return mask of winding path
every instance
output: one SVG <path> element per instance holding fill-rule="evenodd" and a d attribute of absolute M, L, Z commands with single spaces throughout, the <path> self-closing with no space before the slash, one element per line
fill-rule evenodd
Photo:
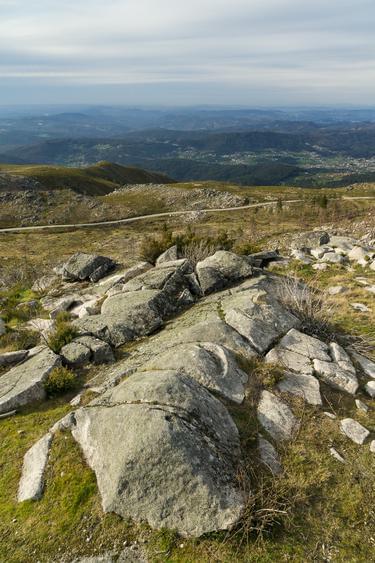
<path fill-rule="evenodd" d="M 151 219 L 183 215 L 187 215 L 195 212 L 214 213 L 237 211 L 260 207 L 272 206 L 277 204 L 277 200 L 270 201 L 234 207 L 220 208 L 208 208 L 187 210 L 163 212 L 159 213 L 136 216 L 117 220 L 84 223 L 66 224 L 58 224 L 40 225 L 20 227 L 1 228 L 0 233 L 6 233 L 27 232 L 60 229 L 65 229 L 89 228 L 113 225 L 118 225 L 131 223 L 147 219 Z M 340 199 L 351 200 L 370 200 L 375 199 L 375 197 L 356 197 L 344 196 Z M 296 199 L 292 200 L 283 200 L 282 204 L 291 204 L 306 201 L 303 199 Z"/>

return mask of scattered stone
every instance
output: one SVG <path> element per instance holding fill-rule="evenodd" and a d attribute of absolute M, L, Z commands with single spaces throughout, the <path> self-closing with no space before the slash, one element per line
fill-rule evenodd
<path fill-rule="evenodd" d="M 282 381 L 278 383 L 277 387 L 282 392 L 287 392 L 303 398 L 308 404 L 322 406 L 322 401 L 320 393 L 319 381 L 314 376 L 292 373 L 286 373 Z"/>
<path fill-rule="evenodd" d="M 273 475 L 280 475 L 282 472 L 282 466 L 277 452 L 273 445 L 270 442 L 260 435 L 258 437 L 258 446 L 260 458 L 263 464 L 270 470 Z"/>
<path fill-rule="evenodd" d="M 79 252 L 70 257 L 70 258 L 62 267 L 62 274 L 63 278 L 69 281 L 82 281 L 88 279 L 92 281 L 97 281 L 116 266 L 115 262 L 109 258 L 103 256 L 81 253 Z"/>
<path fill-rule="evenodd" d="M 338 248 L 346 252 L 350 252 L 355 245 L 356 243 L 355 239 L 351 238 L 352 237 L 336 236 L 330 236 L 330 245 L 334 248 Z"/>
<path fill-rule="evenodd" d="M 73 341 L 84 346 L 88 348 L 91 353 L 90 361 L 95 364 L 103 364 L 115 362 L 115 358 L 112 350 L 108 343 L 104 342 L 104 341 L 91 336 L 82 336 Z"/>
<path fill-rule="evenodd" d="M 228 285 L 252 275 L 252 268 L 247 259 L 227 251 L 217 251 L 215 254 L 197 263 L 196 268 L 197 276 L 204 295 L 223 288 Z"/>
<path fill-rule="evenodd" d="M 354 359 L 359 365 L 363 371 L 365 375 L 375 379 L 375 362 L 372 361 L 366 357 L 355 352 L 352 352 L 352 356 Z"/>
<path fill-rule="evenodd" d="M 373 398 L 375 397 L 375 380 L 372 380 L 365 385 L 365 389 L 369 396 Z"/>
<path fill-rule="evenodd" d="M 362 445 L 370 434 L 370 432 L 358 422 L 350 418 L 346 418 L 340 422 L 340 426 L 343 433 L 350 439 L 357 444 Z"/>
<path fill-rule="evenodd" d="M 369 292 L 373 294 L 375 294 L 375 285 L 373 285 L 371 286 L 365 287 L 364 290 Z"/>
<path fill-rule="evenodd" d="M 168 249 L 158 257 L 156 261 L 156 265 L 159 265 L 165 262 L 169 262 L 173 261 L 178 260 L 178 249 L 176 244 Z"/>
<path fill-rule="evenodd" d="M 76 413 L 76 425 L 71 432 L 80 444 L 91 468 L 95 471 L 104 511 L 116 513 L 126 519 L 131 518 L 136 521 L 147 521 L 152 528 L 171 528 L 186 536 L 198 536 L 213 531 L 229 529 L 240 519 L 244 505 L 244 497 L 236 477 L 240 460 L 240 445 L 237 429 L 223 404 L 193 379 L 170 371 L 136 373 L 91 403 L 89 407 L 79 409 Z"/>
<path fill-rule="evenodd" d="M 328 353 L 328 347 L 325 343 L 314 337 L 312 337 L 292 328 L 281 340 L 279 344 L 280 347 L 305 356 L 311 359 L 318 359 L 324 361 L 330 361 L 330 357 Z"/>
<path fill-rule="evenodd" d="M 327 417 L 333 420 L 337 418 L 334 414 L 327 411 L 324 411 L 323 414 Z"/>
<path fill-rule="evenodd" d="M 354 395 L 359 387 L 356 375 L 341 368 L 337 363 L 321 361 L 322 360 L 313 359 L 313 365 L 315 371 L 323 381 L 334 388 L 347 392 Z"/>
<path fill-rule="evenodd" d="M 372 440 L 370 443 L 370 451 L 373 453 L 375 453 L 375 440 Z"/>
<path fill-rule="evenodd" d="M 350 303 L 351 307 L 355 310 L 364 313 L 372 311 L 364 304 L 362 303 Z"/>
<path fill-rule="evenodd" d="M 329 346 L 333 360 L 345 371 L 347 371 L 355 375 L 356 373 L 355 367 L 353 365 L 349 356 L 343 347 L 342 347 L 336 343 L 332 342 Z"/>
<path fill-rule="evenodd" d="M 328 233 L 324 231 L 311 231 L 297 234 L 294 238 L 292 244 L 292 248 L 301 250 L 313 248 L 328 244 L 330 241 L 330 237 Z"/>
<path fill-rule="evenodd" d="M 328 252 L 324 254 L 324 255 L 321 259 L 322 263 L 340 264 L 344 264 L 346 260 L 347 259 L 343 256 L 334 252 Z"/>
<path fill-rule="evenodd" d="M 44 475 L 52 440 L 52 434 L 47 433 L 27 451 L 24 457 L 22 472 L 18 493 L 18 502 L 22 502 L 28 500 L 37 500 L 41 498 L 43 492 L 44 482 Z"/>
<path fill-rule="evenodd" d="M 299 423 L 289 407 L 280 399 L 268 391 L 262 390 L 261 397 L 257 409 L 257 416 L 260 423 L 265 430 L 277 441 L 290 440 L 299 427 Z"/>
<path fill-rule="evenodd" d="M 328 294 L 332 296 L 334 296 L 343 293 L 348 290 L 345 287 L 341 286 L 334 286 L 329 288 L 328 289 Z"/>
<path fill-rule="evenodd" d="M 1 353 L 0 356 L 0 367 L 2 367 L 16 364 L 23 361 L 28 355 L 28 350 L 20 350 L 16 351 Z"/>
<path fill-rule="evenodd" d="M 74 407 L 79 406 L 81 404 L 82 394 L 83 393 L 79 393 L 70 401 L 70 405 Z"/>
<path fill-rule="evenodd" d="M 357 409 L 365 413 L 367 413 L 369 410 L 369 408 L 365 403 L 358 399 L 356 399 L 355 402 Z"/>
<path fill-rule="evenodd" d="M 312 267 L 315 270 L 324 271 L 328 269 L 329 265 L 326 263 L 315 263 L 317 264 L 313 264 Z"/>
<path fill-rule="evenodd" d="M 45 398 L 46 394 L 44 387 L 44 383 L 52 369 L 53 369 L 61 364 L 61 358 L 45 347 L 41 352 L 19 365 L 14 367 L 9 371 L 0 377 L 0 414 Z"/>
<path fill-rule="evenodd" d="M 77 341 L 74 341 L 62 347 L 60 354 L 64 361 L 68 364 L 72 366 L 81 366 L 86 364 L 90 361 L 91 353 L 90 349 Z"/>
<path fill-rule="evenodd" d="M 308 257 L 306 253 L 300 250 L 298 250 L 296 249 L 291 251 L 291 255 L 294 259 L 299 261 L 306 265 L 308 265 L 312 264 L 313 260 L 309 257 Z"/>
<path fill-rule="evenodd" d="M 313 248 L 310 250 L 310 254 L 316 259 L 318 260 L 322 258 L 324 255 L 326 253 L 332 249 L 330 247 L 326 247 L 322 246 L 321 247 Z"/>
<path fill-rule="evenodd" d="M 331 447 L 329 450 L 331 455 L 338 461 L 342 463 L 345 463 L 345 461 L 343 457 L 339 454 L 335 448 Z"/>
<path fill-rule="evenodd" d="M 147 371 L 153 370 L 155 371 L 163 369 L 172 370 L 183 373 L 191 377 L 208 389 L 217 392 L 226 398 L 238 403 L 242 403 L 245 393 L 244 386 L 248 378 L 247 374 L 238 367 L 235 357 L 230 351 L 223 346 L 206 342 L 200 343 L 180 344 L 155 357 L 152 361 L 143 366 L 143 369 Z"/>

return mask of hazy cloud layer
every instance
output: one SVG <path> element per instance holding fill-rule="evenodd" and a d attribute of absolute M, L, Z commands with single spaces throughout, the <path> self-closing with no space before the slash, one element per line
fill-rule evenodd
<path fill-rule="evenodd" d="M 85 102 L 164 103 L 168 104 L 223 103 L 256 104 L 337 103 L 373 104 L 375 91 L 375 0 L 182 0 L 65 0 L 61 2 L 50 0 L 0 0 L 0 103 L 23 102 L 57 102 L 70 101 Z"/>

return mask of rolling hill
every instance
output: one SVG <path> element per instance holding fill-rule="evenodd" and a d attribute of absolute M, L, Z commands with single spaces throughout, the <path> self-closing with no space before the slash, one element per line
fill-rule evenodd
<path fill-rule="evenodd" d="M 103 161 L 85 168 L 70 168 L 61 166 L 19 165 L 0 164 L 0 191 L 19 191 L 25 189 L 47 190 L 64 189 L 70 189 L 78 193 L 89 195 L 105 195 L 124 185 L 131 184 L 169 184 L 175 181 L 162 174 L 147 171 L 139 168 L 125 166 Z"/>

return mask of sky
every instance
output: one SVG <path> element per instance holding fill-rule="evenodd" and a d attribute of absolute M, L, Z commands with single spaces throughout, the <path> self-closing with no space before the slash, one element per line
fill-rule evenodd
<path fill-rule="evenodd" d="M 86 103 L 156 105 L 193 105 L 208 104 L 253 106 L 342 105 L 373 106 L 375 101 L 375 0 L 60 0 L 0 0 L 0 104 L 37 104 Z"/>

